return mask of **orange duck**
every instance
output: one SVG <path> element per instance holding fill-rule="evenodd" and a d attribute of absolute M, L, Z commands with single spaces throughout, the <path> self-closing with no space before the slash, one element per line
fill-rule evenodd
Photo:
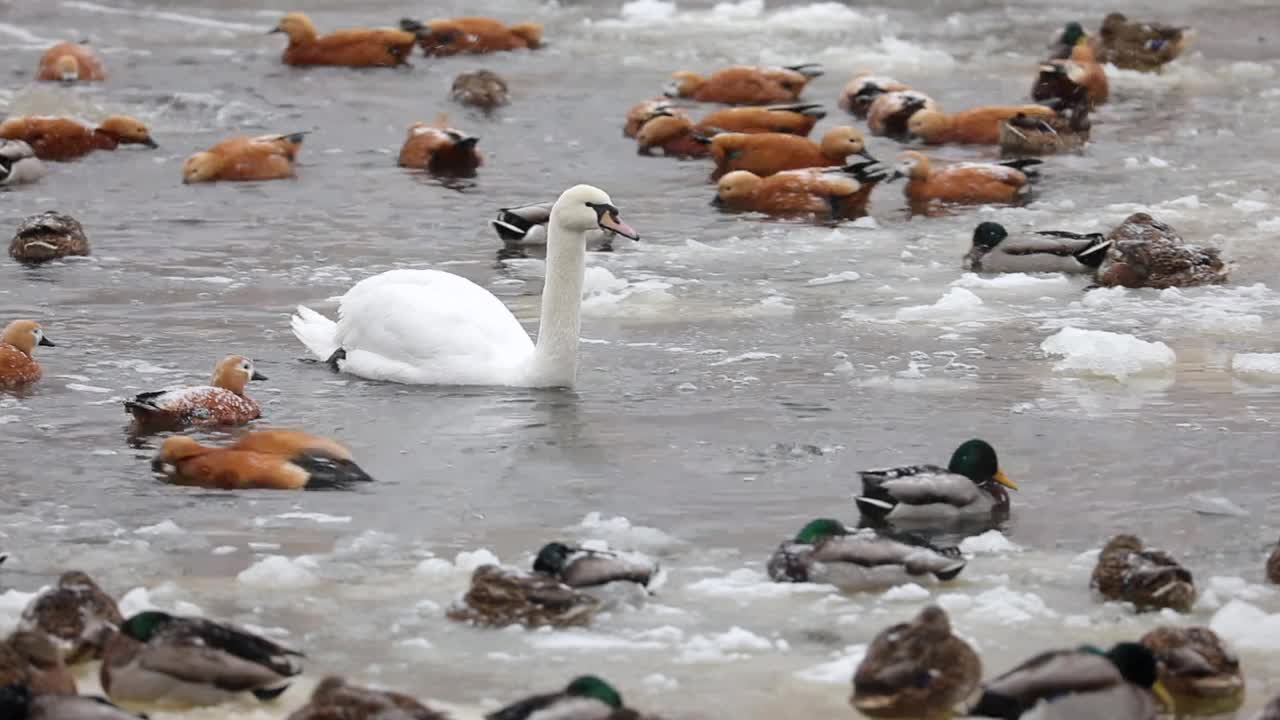
<path fill-rule="evenodd" d="M 419 45 L 427 56 L 446 56 L 467 53 L 472 54 L 540 48 L 542 44 L 543 25 L 535 22 L 523 22 L 509 26 L 493 18 L 471 16 L 431 20 L 423 24 L 411 19 L 402 19 L 400 25 L 401 29 L 415 34 Z"/>
<path fill-rule="evenodd" d="M 737 170 L 745 170 L 762 177 L 786 170 L 844 165 L 849 155 L 859 155 L 869 160 L 875 160 L 866 151 L 862 132 L 850 126 L 839 126 L 826 131 L 819 144 L 803 137 L 779 133 L 727 133 L 716 135 L 709 139 L 712 155 L 716 163 L 715 177 Z"/>
<path fill-rule="evenodd" d="M 1022 115 L 1029 118 L 1056 119 L 1056 111 L 1043 105 L 1020 105 L 1015 106 L 989 106 L 974 108 L 954 113 L 944 113 L 940 111 L 922 110 L 913 114 L 907 124 L 909 135 L 920 138 L 927 144 L 968 144 L 999 145 L 1001 125 L 1015 116 Z"/>
<path fill-rule="evenodd" d="M 866 204 L 873 187 L 887 177 L 877 163 L 869 161 L 842 168 L 812 168 L 784 171 L 763 178 L 747 171 L 735 171 L 720 177 L 713 205 L 783 216 L 811 216 L 836 220 L 863 217 L 866 213 Z"/>
<path fill-rule="evenodd" d="M 323 36 L 318 35 L 317 29 L 306 14 L 299 12 L 290 12 L 283 17 L 277 26 L 268 33 L 285 33 L 289 42 L 282 56 L 283 64 L 297 66 L 391 67 L 406 64 L 416 39 L 413 33 L 391 28 L 358 28 L 338 30 Z"/>
<path fill-rule="evenodd" d="M 205 151 L 195 153 L 186 160 L 183 167 L 183 183 L 221 181 L 256 181 L 289 178 L 294 177 L 293 162 L 307 132 L 299 132 L 287 135 L 271 135 L 256 137 L 238 136 L 221 141 Z"/>
<path fill-rule="evenodd" d="M 638 103 L 629 109 L 626 115 L 623 132 L 624 137 L 633 138 L 637 136 L 641 128 L 650 120 L 659 116 L 672 116 L 687 117 L 687 113 L 682 109 L 674 105 L 671 99 L 665 97 L 653 98 Z"/>
<path fill-rule="evenodd" d="M 447 127 L 442 116 L 433 124 L 415 122 L 408 128 L 408 135 L 400 151 L 398 164 L 403 167 L 425 169 L 432 173 L 453 174 L 472 174 L 482 163 L 482 157 L 475 148 L 479 138 L 467 135 L 455 129 Z"/>
<path fill-rule="evenodd" d="M 371 477 L 352 460 L 349 450 L 334 441 L 293 431 L 266 431 L 273 436 L 264 440 L 254 440 L 251 432 L 229 448 L 206 446 L 187 436 L 172 436 L 166 439 L 152 462 L 153 471 L 164 476 L 172 484 L 225 490 L 248 489 L 294 490 L 299 489 L 341 489 L 354 482 L 372 481 Z"/>
<path fill-rule="evenodd" d="M 735 105 L 763 105 L 796 101 L 810 80 L 822 74 L 821 66 L 812 63 L 786 67 L 763 67 L 736 65 L 722 69 L 706 77 L 690 71 L 676 71 L 667 86 L 665 94 L 670 97 L 681 97 L 703 102 L 711 102 Z"/>
<path fill-rule="evenodd" d="M 256 371 L 251 361 L 242 356 L 231 355 L 218 362 L 209 385 L 180 387 L 142 393 L 125 403 L 125 407 L 141 427 L 147 429 L 178 428 L 193 425 L 242 425 L 260 417 L 261 413 L 258 403 L 244 395 L 247 383 L 253 380 L 263 380 L 267 378 Z"/>
<path fill-rule="evenodd" d="M 910 87 L 896 80 L 883 76 L 879 76 L 864 72 L 856 76 L 847 83 L 842 90 L 838 102 L 840 107 L 861 120 L 867 118 L 871 105 L 878 96 L 891 92 L 908 91 Z"/>
<path fill-rule="evenodd" d="M 15 320 L 8 324 L 0 335 L 0 389 L 15 389 L 29 385 L 39 380 L 42 375 L 42 369 L 32 356 L 35 346 L 56 346 L 44 334 L 40 324 L 31 320 Z"/>
<path fill-rule="evenodd" d="M 31 146 L 38 158 L 50 161 L 66 161 L 76 159 L 96 150 L 113 150 L 124 144 L 140 144 L 150 148 L 158 147 L 144 124 L 132 117 L 117 115 L 106 118 L 97 128 L 92 128 L 72 119 L 63 117 L 27 116 L 11 117 L 0 124 L 0 138 L 25 141 Z"/>
<path fill-rule="evenodd" d="M 867 118 L 868 128 L 872 135 L 901 139 L 908 138 L 908 122 L 918 112 L 928 110 L 940 111 L 941 107 L 931 98 L 923 93 L 912 90 L 899 90 L 882 93 L 875 96 L 868 109 Z"/>
<path fill-rule="evenodd" d="M 998 164 L 976 163 L 960 163 L 947 165 L 935 170 L 926 156 L 919 152 L 909 151 L 899 156 L 897 166 L 889 181 L 904 177 L 908 179 L 904 194 L 914 204 L 928 203 L 934 201 L 963 204 L 1010 203 L 1019 200 L 1030 192 L 1030 179 L 1035 173 L 1024 172 L 1025 168 L 1042 163 L 1037 159 L 1016 160 Z"/>
<path fill-rule="evenodd" d="M 1082 91 L 1085 95 L 1090 110 L 1107 101 L 1109 94 L 1109 83 L 1104 69 L 1094 58 L 1093 50 L 1086 44 L 1082 43 L 1073 47 L 1070 58 L 1065 60 L 1058 59 L 1050 60 L 1041 65 L 1031 93 L 1032 99 L 1038 102 L 1057 101 L 1064 103 L 1073 103 Z"/>
<path fill-rule="evenodd" d="M 57 81 L 64 82 L 89 81 L 104 81 L 106 77 L 102 62 L 89 45 L 67 42 L 62 42 L 51 47 L 42 55 L 37 70 L 36 77 L 37 81 Z"/>
<path fill-rule="evenodd" d="M 644 125 L 637 136 L 638 147 L 640 154 L 651 154 L 654 149 L 661 149 L 666 156 L 701 157 L 711 153 L 708 145 L 698 138 L 724 132 L 737 133 L 780 133 L 807 136 L 819 119 L 825 117 L 825 113 L 818 104 L 792 104 L 788 105 L 734 107 L 711 112 L 695 125 L 684 113 L 665 114 L 661 111 Z"/>

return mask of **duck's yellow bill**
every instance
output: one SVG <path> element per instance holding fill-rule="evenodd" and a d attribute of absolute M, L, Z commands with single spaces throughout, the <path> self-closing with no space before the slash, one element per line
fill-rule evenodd
<path fill-rule="evenodd" d="M 1174 713 L 1176 710 L 1176 705 L 1172 696 L 1161 681 L 1157 680 L 1152 686 L 1151 691 L 1162 705 L 1166 713 Z"/>
<path fill-rule="evenodd" d="M 998 469 L 993 477 L 993 480 L 1000 484 L 1013 490 L 1017 490 L 1019 489 L 1017 484 L 1006 476 L 1002 469 Z"/>

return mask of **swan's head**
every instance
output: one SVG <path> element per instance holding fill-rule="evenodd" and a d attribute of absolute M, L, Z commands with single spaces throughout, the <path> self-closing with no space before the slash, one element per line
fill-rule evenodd
<path fill-rule="evenodd" d="M 565 191 L 552 208 L 552 221 L 566 229 L 580 234 L 599 228 L 635 240 L 639 239 L 637 232 L 620 220 L 618 208 L 614 205 L 608 194 L 598 188 L 586 184 L 575 186 Z"/>

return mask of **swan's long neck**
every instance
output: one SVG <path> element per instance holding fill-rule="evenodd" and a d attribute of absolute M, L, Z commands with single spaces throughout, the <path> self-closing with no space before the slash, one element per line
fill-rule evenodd
<path fill-rule="evenodd" d="M 554 211 L 548 224 L 546 271 L 537 341 L 531 371 L 540 384 L 550 386 L 572 386 L 576 374 L 580 327 L 580 316 L 585 267 L 585 241 L 583 234 L 561 228 Z"/>

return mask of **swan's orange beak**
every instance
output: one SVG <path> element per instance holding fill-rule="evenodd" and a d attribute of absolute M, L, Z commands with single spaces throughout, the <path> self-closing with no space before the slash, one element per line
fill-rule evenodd
<path fill-rule="evenodd" d="M 640 240 L 639 239 L 638 233 L 628 225 L 620 221 L 616 212 L 604 212 L 599 215 L 598 223 L 601 228 L 636 241 Z"/>

